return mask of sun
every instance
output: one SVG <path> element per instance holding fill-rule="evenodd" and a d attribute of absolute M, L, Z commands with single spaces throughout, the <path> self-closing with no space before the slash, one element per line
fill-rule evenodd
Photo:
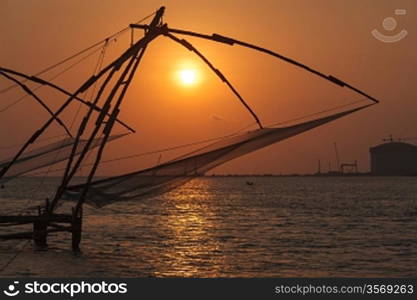
<path fill-rule="evenodd" d="M 179 78 L 182 84 L 185 85 L 192 85 L 196 83 L 197 75 L 195 70 L 189 69 L 184 69 L 179 72 Z"/>

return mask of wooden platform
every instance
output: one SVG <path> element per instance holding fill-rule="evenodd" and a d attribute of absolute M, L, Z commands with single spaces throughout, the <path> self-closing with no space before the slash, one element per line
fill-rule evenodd
<path fill-rule="evenodd" d="M 26 224 L 33 224 L 33 231 L 28 231 L 11 233 L 0 235 L 0 240 L 21 239 L 32 239 L 36 246 L 46 248 L 47 246 L 47 237 L 49 233 L 56 232 L 68 232 L 72 234 L 72 249 L 75 251 L 79 251 L 79 245 L 81 240 L 82 222 L 82 211 L 77 216 L 74 209 L 72 215 L 49 213 L 46 211 L 39 210 L 39 215 L 29 215 L 25 216 L 21 215 L 14 215 L 0 216 L 0 225 L 7 227 L 15 227 Z"/>

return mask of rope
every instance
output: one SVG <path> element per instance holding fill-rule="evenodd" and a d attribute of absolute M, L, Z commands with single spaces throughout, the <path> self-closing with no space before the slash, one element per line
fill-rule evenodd
<path fill-rule="evenodd" d="M 101 53 L 98 60 L 93 72 L 93 75 L 95 75 L 100 71 L 101 71 L 104 61 L 105 55 L 108 45 L 107 41 L 103 46 L 101 50 Z M 90 102 L 92 101 L 95 94 L 96 89 L 98 82 L 97 80 L 94 84 L 90 94 Z"/>
<path fill-rule="evenodd" d="M 34 76 L 38 76 L 48 72 L 49 71 L 57 67 L 90 50 L 104 43 L 109 40 L 113 39 L 118 36 L 126 32 L 130 29 L 130 26 L 127 26 L 127 27 L 115 33 L 100 41 L 95 43 L 88 47 L 52 65 L 47 67 L 44 69 L 34 74 Z M 154 12 L 143 18 L 135 23 L 135 24 L 139 24 L 153 16 L 156 12 Z M 0 94 L 4 93 L 16 87 L 16 85 L 12 85 L 10 86 L 5 88 L 1 90 L 0 89 Z"/>
<path fill-rule="evenodd" d="M 58 137 L 67 136 L 66 134 L 60 134 L 58 135 L 53 136 L 49 137 L 48 137 L 41 139 L 38 140 L 38 142 L 46 141 L 54 139 Z M 0 147 L 0 150 L 10 149 L 14 148 L 19 147 L 22 145 L 20 144 L 15 144 L 13 145 Z"/>
<path fill-rule="evenodd" d="M 356 104 L 366 101 L 365 97 L 361 99 L 351 103 L 342 105 L 336 106 L 332 108 L 324 110 L 314 113 L 306 115 L 292 119 L 281 122 L 275 123 L 268 126 L 270 127 L 274 127 L 278 125 L 280 125 L 287 124 L 292 122 L 301 120 L 318 115 L 336 110 Z"/>
<path fill-rule="evenodd" d="M 252 123 L 241 128 L 235 132 L 231 134 L 219 137 L 211 138 L 212 139 L 201 140 L 196 142 L 184 144 L 152 151 L 135 154 L 128 156 L 119 157 L 112 159 L 104 160 L 101 162 L 102 164 L 106 163 L 110 163 L 123 160 L 150 155 L 155 154 L 167 152 L 183 148 L 185 148 L 202 144 L 215 141 L 224 139 L 236 135 L 244 130 L 257 124 L 256 122 L 252 122 Z M 32 176 L 42 175 L 46 172 L 44 171 L 41 172 L 31 173 Z M 61 168 L 59 169 L 51 170 L 50 173 L 59 172 L 65 169 Z M 81 168 L 92 165 L 93 164 L 86 164 L 81 166 Z"/>
<path fill-rule="evenodd" d="M 202 140 L 196 142 L 184 144 L 152 151 L 145 152 L 131 155 L 127 156 L 118 157 L 113 159 L 104 160 L 101 162 L 102 164 L 115 162 L 144 156 L 161 153 L 167 152 L 179 149 L 186 148 L 220 140 L 228 138 L 234 136 L 251 127 L 257 124 L 254 122 L 245 126 L 231 134 L 219 137 Z M 271 124 L 266 127 L 274 127 L 278 125 L 288 124 L 295 121 L 304 119 L 321 114 L 339 109 L 345 107 L 360 103 L 366 100 L 362 99 L 348 104 L 341 105 L 328 109 L 324 110 L 311 114 L 306 115 L 301 117 L 291 119 L 277 123 Z M 32 176 L 35 176 L 44 174 L 44 170 L 43 172 L 31 173 Z M 59 169 L 52 170 L 49 172 L 58 172 L 64 170 L 61 168 Z M 92 164 L 86 164 L 81 167 L 89 166 Z M 183 155 L 189 155 L 189 153 Z"/>
<path fill-rule="evenodd" d="M 108 43 L 106 42 L 101 49 L 101 54 L 99 57 L 96 65 L 93 72 L 93 75 L 96 74 L 98 68 L 101 67 L 104 59 L 104 55 L 106 47 L 107 47 Z M 38 195 L 40 190 L 44 184 L 46 178 L 52 170 L 51 169 L 52 165 L 51 164 L 45 172 L 44 172 L 39 184 L 35 190 Z M 67 70 L 93 54 L 95 54 L 100 48 L 94 51 L 73 64 L 62 72 L 61 72 L 54 77 L 55 78 L 62 74 L 63 73 Z M 75 123 L 77 117 L 81 109 L 82 103 L 79 103 L 79 105 L 76 113 L 74 116 L 70 126 L 70 130 L 72 129 Z M 31 199 L 28 199 L 24 205 L 23 209 L 19 211 L 19 215 L 28 210 L 31 209 L 27 207 L 28 205 L 31 201 Z M 61 147 L 60 150 L 56 153 L 55 158 L 56 159 L 62 151 Z M 44 86 L 42 86 L 37 87 L 40 88 Z M 62 144 L 63 145 L 65 139 Z"/>
<path fill-rule="evenodd" d="M 102 51 L 96 66 L 94 70 L 93 75 L 94 75 L 101 71 L 102 69 L 103 64 L 107 47 L 107 43 L 105 43 L 103 47 Z M 96 89 L 98 82 L 94 82 L 96 83 L 93 85 L 92 91 L 90 95 L 90 101 L 91 103 L 95 95 Z M 92 150 L 87 153 L 85 160 L 88 161 L 89 157 L 90 157 L 94 150 L 95 149 L 90 149 Z M 79 176 L 83 176 L 83 171 L 82 173 L 83 166 L 81 165 L 79 169 L 77 171 L 79 174 Z"/>
<path fill-rule="evenodd" d="M 105 51 L 108 45 L 108 41 L 106 41 L 103 46 L 101 50 L 101 52 L 96 65 L 93 71 L 93 75 L 97 74 L 98 69 L 102 66 L 104 59 Z M 80 101 L 76 113 L 73 118 L 70 127 L 70 129 L 72 129 L 79 114 L 81 110 L 82 104 Z M 53 170 L 51 170 L 52 165 L 50 165 L 47 170 L 46 175 L 45 173 L 43 177 L 40 185 L 38 188 L 39 190 L 41 186 L 42 186 L 47 175 L 51 172 L 53 172 Z M 97 82 L 96 82 L 93 87 L 93 91 L 90 95 L 90 103 L 95 93 L 95 88 L 97 84 Z M 57 153 L 55 156 L 55 160 L 59 155 L 62 151 L 62 147 Z M 52 194 L 51 194 L 49 198 L 52 198 Z"/>
<path fill-rule="evenodd" d="M 82 58 L 69 66 L 60 72 L 56 74 L 52 77 L 47 80 L 52 81 L 54 80 L 63 74 L 82 62 L 93 55 L 101 49 L 99 48 L 92 52 Z M 4 108 L 0 110 L 0 113 L 4 112 L 18 104 L 28 96 L 28 94 L 25 94 L 19 98 L 15 101 L 8 105 Z M 41 85 L 33 89 L 33 91 L 36 91 L 44 87 L 44 85 Z M 27 79 L 21 81 L 21 82 L 25 82 L 28 80 Z"/>
<path fill-rule="evenodd" d="M 102 48 L 101 55 L 100 55 L 96 65 L 93 72 L 94 74 L 96 73 L 98 68 L 101 68 L 104 59 L 104 55 L 106 47 L 107 47 L 108 43 L 106 42 Z M 43 175 L 39 184 L 35 190 L 38 195 L 39 191 L 44 184 L 46 178 L 52 170 L 51 169 L 52 165 L 50 165 L 47 170 L 43 173 Z M 53 78 L 55 78 L 62 74 L 69 69 L 82 61 L 88 57 L 95 53 L 101 49 L 97 49 L 70 66 L 63 71 L 58 74 Z M 82 103 L 79 103 L 79 105 L 76 113 L 74 116 L 70 126 L 70 129 L 72 129 L 75 123 L 77 117 L 81 109 Z M 31 200 L 32 199 L 28 199 L 25 204 L 23 209 L 18 212 L 18 216 L 29 210 L 28 205 Z M 61 150 L 56 153 L 55 158 L 55 160 L 62 151 L 62 147 Z M 42 87 L 44 86 L 39 86 L 38 89 Z M 92 97 L 94 92 L 94 90 L 91 96 Z"/>
<path fill-rule="evenodd" d="M 105 46 L 106 45 L 108 41 L 116 36 L 117 36 L 125 31 L 129 30 L 130 27 L 127 27 L 107 38 L 75 54 L 70 57 L 47 68 L 34 75 L 37 76 L 47 72 L 52 69 L 70 60 L 79 55 L 80 55 L 97 46 L 104 42 L 105 42 Z M 6 264 L 2 266 L 1 270 L 2 272 L 17 258 L 19 254 L 23 252 L 24 247 L 28 244 L 29 241 L 26 241 L 20 250 L 13 255 L 10 260 L 6 262 Z M 137 24 L 142 22 L 154 15 L 157 12 L 153 12 L 153 13 L 145 17 L 136 23 Z M 0 91 L 0 94 L 5 92 L 16 87 L 16 85 L 13 85 Z M 98 65 L 102 66 L 102 61 Z M 102 52 L 102 53 L 104 57 L 104 53 Z"/>
<path fill-rule="evenodd" d="M 232 136 L 233 135 L 227 135 L 229 136 L 225 136 L 208 139 L 186 144 L 161 149 L 153 151 L 145 152 L 131 155 L 127 156 L 119 157 L 113 159 L 105 160 L 102 161 L 101 164 L 110 163 L 123 160 L 139 157 L 155 154 L 162 153 L 174 150 L 188 147 L 206 143 L 211 142 L 218 140 L 224 139 L 224 138 Z M 32 176 L 40 175 L 44 173 L 45 172 L 39 172 L 35 173 L 31 173 Z M 59 168 L 61 169 L 57 169 L 50 171 L 52 172 L 56 172 L 64 170 L 63 168 Z M 90 166 L 93 164 L 86 164 L 81 167 L 84 167 Z"/>
<path fill-rule="evenodd" d="M 107 41 L 103 46 L 99 57 L 96 65 L 93 71 L 93 75 L 96 74 L 99 69 L 101 69 L 104 59 L 105 51 L 108 45 Z M 50 165 L 46 171 L 42 173 L 42 177 L 40 182 L 36 189 L 36 193 L 39 194 L 39 191 L 44 184 L 46 178 L 49 174 L 50 173 L 55 171 L 51 169 L 52 165 Z M 82 102 L 81 104 L 80 102 L 77 110 L 76 113 L 73 118 L 70 127 L 70 129 L 72 129 L 78 116 L 82 106 Z M 26 211 L 31 209 L 27 207 L 31 199 L 28 199 L 24 206 L 26 206 L 17 214 L 21 214 Z M 59 156 L 62 151 L 62 147 L 55 155 L 55 159 Z M 90 102 L 95 92 L 95 89 L 94 89 L 90 96 Z M 97 52 L 97 50 L 96 49 L 93 53 Z M 51 195 L 48 197 L 50 198 L 53 196 Z M 95 83 L 94 88 L 96 85 Z M 91 55 L 90 53 L 89 56 Z"/>

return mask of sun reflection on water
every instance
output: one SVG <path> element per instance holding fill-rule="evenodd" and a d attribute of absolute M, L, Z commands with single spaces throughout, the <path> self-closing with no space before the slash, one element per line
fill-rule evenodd
<path fill-rule="evenodd" d="M 342 277 L 351 276 L 376 277 L 388 274 L 398 277 L 413 277 L 416 273 L 416 257 L 415 253 L 417 186 L 415 178 L 335 178 L 331 181 L 318 178 L 251 178 L 255 183 L 252 187 L 246 184 L 247 178 L 234 177 L 216 178 L 202 177 L 195 179 L 183 186 L 166 194 L 151 198 L 116 204 L 100 209 L 85 207 L 82 256 L 69 255 L 70 235 L 50 235 L 47 240 L 50 245 L 47 258 L 34 261 L 31 248 L 18 256 L 5 275 L 28 274 L 35 276 L 73 277 L 82 274 L 87 277 L 293 277 Z M 32 193 L 30 187 L 35 186 L 28 178 L 21 178 L 14 188 L 29 187 L 25 192 L 26 200 Z M 3 242 L 0 248 L 0 260 L 10 257 L 9 245 Z M 17 210 L 22 202 L 4 201 L 8 205 L 15 202 Z M 385 186 L 389 186 L 393 189 L 388 195 Z M 400 201 L 397 197 L 400 193 L 403 197 Z M 356 193 L 352 199 L 352 188 Z"/>
<path fill-rule="evenodd" d="M 166 268 L 166 271 L 155 274 L 157 276 L 180 276 L 191 277 L 200 275 L 202 269 L 207 269 L 207 262 L 212 261 L 220 251 L 219 248 L 219 243 L 212 235 L 216 228 L 216 215 L 210 204 L 211 200 L 214 200 L 209 181 L 193 181 L 186 185 L 186 194 L 183 189 L 170 194 L 170 200 L 173 205 L 174 209 L 170 210 L 165 220 L 166 229 L 171 232 L 171 238 L 165 242 L 165 250 L 162 254 L 170 261 L 171 265 Z M 215 268 L 210 271 L 213 277 L 220 275 L 220 270 Z M 178 270 L 182 270 L 180 275 Z M 198 189 L 198 193 L 194 192 Z"/>

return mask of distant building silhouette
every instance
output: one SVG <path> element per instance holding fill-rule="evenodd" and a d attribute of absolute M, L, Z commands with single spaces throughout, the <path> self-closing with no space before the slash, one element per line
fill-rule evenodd
<path fill-rule="evenodd" d="M 392 141 L 370 148 L 371 162 L 371 173 L 374 175 L 383 175 L 387 176 L 391 175 L 396 176 L 417 175 L 417 146 L 407 143 L 394 141 L 391 139 Z"/>

